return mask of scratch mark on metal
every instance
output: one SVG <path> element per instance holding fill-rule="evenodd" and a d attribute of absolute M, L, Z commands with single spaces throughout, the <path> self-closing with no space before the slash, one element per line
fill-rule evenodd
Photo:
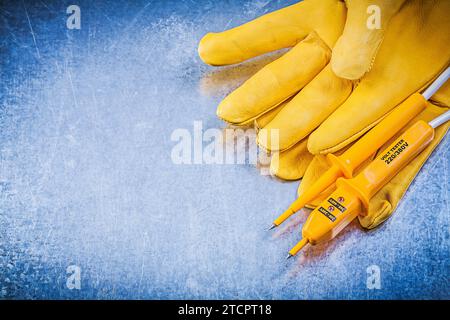
<path fill-rule="evenodd" d="M 36 40 L 34 31 L 32 27 L 32 26 L 27 9 L 25 5 L 24 1 L 22 1 L 25 12 L 27 19 L 30 30 L 33 40 L 36 50 L 38 58 L 40 59 L 41 58 L 39 48 L 38 48 Z"/>

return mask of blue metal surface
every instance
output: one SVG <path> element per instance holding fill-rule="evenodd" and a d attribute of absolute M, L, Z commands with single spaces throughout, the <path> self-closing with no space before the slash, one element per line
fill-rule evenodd
<path fill-rule="evenodd" d="M 284 262 L 285 253 L 299 238 L 299 229 L 276 238 L 265 230 L 275 214 L 281 212 L 295 197 L 297 183 L 284 183 L 260 174 L 253 165 L 177 165 L 171 161 L 171 133 L 178 128 L 192 130 L 194 120 L 203 120 L 203 129 L 225 127 L 215 116 L 216 105 L 231 88 L 248 76 L 254 71 L 254 65 L 217 71 L 201 63 L 196 52 L 197 42 L 206 31 L 220 31 L 281 7 L 294 1 L 76 1 L 81 9 L 81 30 L 68 30 L 66 8 L 73 2 L 40 0 L 3 2 L 0 8 L 0 71 L 0 298 L 97 298 L 104 299 L 143 298 L 164 299 L 168 298 L 333 299 L 450 298 L 449 265 L 449 138 L 445 139 L 422 170 L 392 218 L 375 230 L 366 232 L 355 223 L 329 244 L 307 249 L 296 261 Z M 380 267 L 381 289 L 368 289 L 366 269 L 373 264 Z M 79 266 L 81 288 L 71 289 L 67 286 L 69 266 Z"/>

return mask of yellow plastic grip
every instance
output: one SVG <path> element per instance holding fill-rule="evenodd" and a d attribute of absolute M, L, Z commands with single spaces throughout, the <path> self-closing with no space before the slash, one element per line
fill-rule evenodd
<path fill-rule="evenodd" d="M 331 154 L 327 156 L 330 163 L 339 167 L 347 178 L 351 178 L 354 170 L 397 133 L 410 121 L 427 107 L 427 101 L 420 93 L 414 93 L 398 106 L 372 129 L 345 152 L 341 156 L 337 157 Z"/>
<path fill-rule="evenodd" d="M 332 166 L 282 214 L 273 222 L 273 226 L 278 226 L 293 214 L 299 210 L 333 183 L 339 178 L 344 177 L 348 179 L 352 179 L 354 170 L 379 149 L 383 145 L 396 134 L 408 123 L 416 116 L 427 107 L 427 101 L 420 93 L 414 93 L 399 105 L 373 128 L 345 152 L 339 156 L 328 154 L 327 158 Z M 368 198 L 361 194 L 362 201 Z"/>
<path fill-rule="evenodd" d="M 307 243 L 314 244 L 332 239 L 358 215 L 362 215 L 366 214 L 370 198 L 377 192 L 434 139 L 434 129 L 430 125 L 423 121 L 418 121 L 406 131 L 388 147 L 372 162 L 360 173 L 356 177 L 351 179 L 339 178 L 336 183 L 338 188 L 317 207 L 315 208 L 306 221 L 302 229 L 302 239 L 289 253 L 292 257 Z"/>
<path fill-rule="evenodd" d="M 434 130 L 430 125 L 423 121 L 418 121 L 406 131 L 388 147 L 355 178 L 346 180 L 341 178 L 337 180 L 337 187 L 345 186 L 352 189 L 358 196 L 362 202 L 365 208 L 368 208 L 370 198 L 377 192 L 434 139 Z"/>

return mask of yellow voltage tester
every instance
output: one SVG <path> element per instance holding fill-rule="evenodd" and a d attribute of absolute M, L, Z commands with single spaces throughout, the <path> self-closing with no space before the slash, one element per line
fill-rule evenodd
<path fill-rule="evenodd" d="M 370 199 L 406 165 L 428 145 L 434 139 L 434 129 L 450 119 L 450 111 L 447 112 L 428 123 L 421 121 L 415 123 L 390 145 L 356 177 L 351 179 L 338 178 L 336 182 L 337 189 L 312 212 L 304 224 L 302 231 L 303 239 L 290 250 L 288 258 L 294 255 L 308 243 L 314 244 L 332 239 L 355 218 L 359 215 L 364 213 L 368 207 Z"/>
<path fill-rule="evenodd" d="M 372 129 L 339 157 L 328 153 L 327 158 L 331 166 L 315 183 L 290 205 L 288 209 L 275 220 L 270 228 L 272 229 L 278 226 L 292 215 L 301 209 L 310 201 L 314 199 L 331 185 L 339 178 L 344 177 L 348 179 L 352 178 L 354 170 L 366 160 L 370 158 L 377 150 L 397 133 L 410 121 L 422 111 L 426 108 L 428 99 L 443 85 L 450 76 L 450 66 L 421 94 L 415 93 L 408 98 L 398 106 Z"/>

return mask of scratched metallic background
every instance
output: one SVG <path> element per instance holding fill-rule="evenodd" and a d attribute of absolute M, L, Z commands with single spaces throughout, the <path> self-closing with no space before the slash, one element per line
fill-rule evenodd
<path fill-rule="evenodd" d="M 287 264 L 284 260 L 286 252 L 299 238 L 299 229 L 275 238 L 265 230 L 271 219 L 294 199 L 297 183 L 284 183 L 260 174 L 253 165 L 174 165 L 169 157 L 174 143 L 169 138 L 177 127 L 192 130 L 193 120 L 203 120 L 203 129 L 225 127 L 215 116 L 215 108 L 222 97 L 267 60 L 255 61 L 238 68 L 228 68 L 218 71 L 201 63 L 196 53 L 197 42 L 204 33 L 231 27 L 292 2 L 278 1 L 59 1 L 2 1 L 0 9 L 0 65 L 1 69 L 0 106 L 0 298 L 254 298 L 285 298 L 289 299 L 352 298 L 369 299 L 392 298 L 450 298 L 449 197 L 449 137 L 440 145 L 413 184 L 394 216 L 379 228 L 367 233 L 355 223 L 330 244 L 307 249 L 300 258 Z M 66 8 L 75 3 L 81 7 L 81 30 L 68 30 Z M 368 290 L 366 267 L 377 264 L 381 271 L 381 290 Z M 81 267 L 81 289 L 68 290 L 66 269 L 70 264 Z"/>

